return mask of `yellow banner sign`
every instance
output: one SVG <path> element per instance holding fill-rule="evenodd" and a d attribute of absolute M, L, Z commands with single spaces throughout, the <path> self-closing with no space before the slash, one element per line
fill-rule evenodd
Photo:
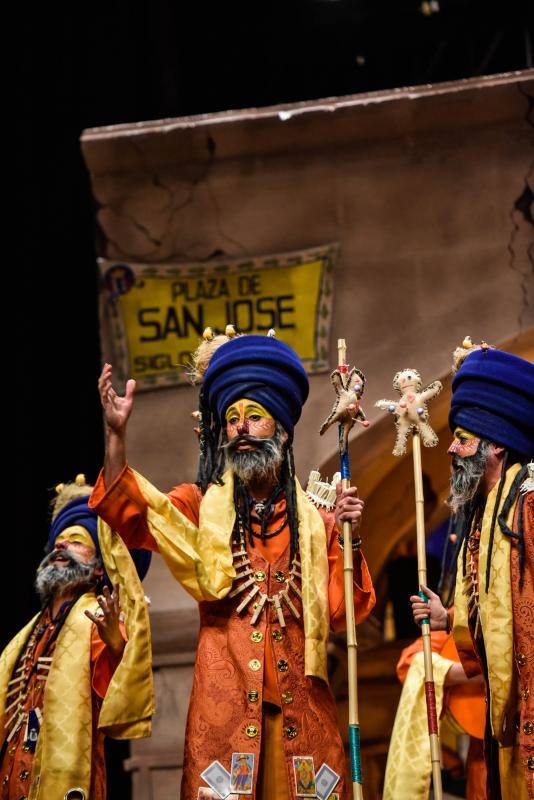
<path fill-rule="evenodd" d="M 328 369 L 328 350 L 333 288 L 333 269 L 338 247 L 330 245 L 304 252 L 242 260 L 222 260 L 191 264 L 137 264 L 100 259 L 99 264 L 102 281 L 101 304 L 101 320 L 111 344 L 118 379 L 135 378 L 140 389 L 187 383 L 187 367 L 206 326 L 222 332 L 228 323 L 234 324 L 240 332 L 266 334 L 273 328 L 277 336 L 295 349 L 310 373 Z"/>

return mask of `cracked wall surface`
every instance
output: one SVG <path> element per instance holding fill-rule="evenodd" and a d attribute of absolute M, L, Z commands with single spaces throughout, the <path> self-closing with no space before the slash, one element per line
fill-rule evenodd
<path fill-rule="evenodd" d="M 176 125 L 162 124 L 86 133 L 83 146 L 92 181 L 105 258 L 145 262 L 198 261 L 222 254 L 239 257 L 290 251 L 339 241 L 341 248 L 336 274 L 330 362 L 335 365 L 337 337 L 347 339 L 349 359 L 367 374 L 364 408 L 372 422 L 378 420 L 374 400 L 390 394 L 392 374 L 409 364 L 419 368 L 426 383 L 448 372 L 453 348 L 467 335 L 494 343 L 510 340 L 534 326 L 534 277 L 533 226 L 528 217 L 528 194 L 518 208 L 517 201 L 532 184 L 532 127 L 527 117 L 528 95 L 534 95 L 533 75 L 483 82 L 463 96 L 459 88 L 418 97 L 398 94 L 380 108 L 366 104 L 281 119 L 280 114 L 206 119 Z M 129 460 L 163 491 L 180 482 L 195 480 L 198 447 L 189 414 L 196 408 L 196 389 L 180 387 L 139 394 L 129 429 Z M 335 437 L 318 437 L 318 429 L 331 407 L 331 388 L 327 374 L 311 376 L 311 394 L 296 432 L 296 462 L 302 481 L 311 468 L 328 463 L 335 449 Z M 188 652 L 194 650 L 194 605 L 156 558 L 146 583 L 155 613 L 192 612 Z M 168 752 L 163 741 L 134 745 L 139 755 L 145 748 Z M 103 341 L 104 357 L 109 355 L 109 342 Z M 184 724 L 185 709 L 181 709 L 179 726 Z"/>
<path fill-rule="evenodd" d="M 377 416 L 370 400 L 385 393 L 391 376 L 406 359 L 415 359 L 428 380 L 446 370 L 453 347 L 465 334 L 499 343 L 533 324 L 532 226 L 513 205 L 532 177 L 528 167 L 532 159 L 532 130 L 524 116 L 526 99 L 517 91 L 517 117 L 474 128 L 465 120 L 447 121 L 446 129 L 419 133 L 415 125 L 398 137 L 329 149 L 327 140 L 320 149 L 217 159 L 217 125 L 205 132 L 205 158 L 192 163 L 154 163 L 153 142 L 137 136 L 122 143 L 133 152 L 131 169 L 93 174 L 93 191 L 98 204 L 97 218 L 104 240 L 106 258 L 147 262 L 198 261 L 219 254 L 238 257 L 289 251 L 336 241 L 342 245 L 335 283 L 335 307 L 331 352 L 332 365 L 335 359 L 335 341 L 340 334 L 347 339 L 350 357 L 368 374 L 368 415 Z M 132 424 L 133 452 L 139 467 L 161 486 L 193 478 L 196 458 L 195 444 L 185 418 L 195 404 L 195 391 L 184 388 L 157 391 L 139 399 Z M 328 376 L 314 376 L 309 400 L 295 445 L 303 474 L 324 460 L 325 441 L 311 435 L 329 407 Z M 158 425 L 146 425 L 147 416 L 158 419 Z"/>

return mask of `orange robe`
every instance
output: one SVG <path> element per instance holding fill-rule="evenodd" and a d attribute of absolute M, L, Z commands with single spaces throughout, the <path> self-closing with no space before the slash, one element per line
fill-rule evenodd
<path fill-rule="evenodd" d="M 104 748 L 104 735 L 98 731 L 98 717 L 102 702 L 118 662 L 99 636 L 96 625 L 92 625 L 90 649 L 92 691 L 93 748 L 92 755 L 91 793 L 89 800 L 106 800 L 106 772 Z M 33 763 L 33 754 L 24 743 L 25 729 L 24 724 L 3 750 L 4 754 L 0 768 L 0 800 L 16 800 L 26 797 L 29 787 Z M 34 671 L 29 681 L 26 704 L 23 710 L 27 711 L 31 708 L 39 708 L 44 715 L 43 708 L 45 681 Z M 48 626 L 33 652 L 32 665 L 42 655 L 53 632 L 53 621 L 47 607 L 38 624 Z M 53 657 L 55 641 L 47 651 L 47 657 Z"/>
<path fill-rule="evenodd" d="M 232 752 L 255 753 L 255 790 L 260 758 L 263 720 L 262 702 L 281 710 L 285 772 L 291 799 L 296 798 L 292 759 L 294 755 L 312 755 L 317 769 L 326 761 L 341 777 L 335 790 L 345 800 L 347 796 L 344 751 L 337 725 L 335 706 L 329 687 L 319 680 L 304 675 L 304 636 L 300 598 L 292 598 L 301 615 L 299 621 L 286 611 L 286 628 L 281 630 L 274 610 L 264 613 L 252 629 L 249 614 L 237 615 L 236 609 L 239 599 L 227 597 L 222 600 L 199 603 L 200 629 L 194 679 L 187 725 L 181 798 L 185 800 L 196 800 L 199 787 L 205 785 L 199 774 L 217 759 L 229 770 Z M 89 504 L 115 530 L 122 536 L 128 547 L 158 549 L 146 523 L 146 502 L 130 469 L 126 467 L 107 490 L 100 475 Z M 263 542 L 256 540 L 254 547 L 247 545 L 252 571 L 266 573 L 262 589 L 271 596 L 282 588 L 276 574 L 289 570 L 289 527 L 286 523 L 280 534 Z M 338 542 L 333 513 L 322 512 L 330 573 L 329 586 L 330 623 L 333 630 L 342 630 L 345 625 L 342 554 Z M 374 590 L 364 557 L 359 551 L 355 558 L 355 612 L 358 623 L 365 619 L 375 602 Z M 195 484 L 184 484 L 173 488 L 167 497 L 189 520 L 198 525 L 201 492 Z M 277 530 L 284 518 L 286 501 L 283 497 L 276 505 L 268 530 Z"/>

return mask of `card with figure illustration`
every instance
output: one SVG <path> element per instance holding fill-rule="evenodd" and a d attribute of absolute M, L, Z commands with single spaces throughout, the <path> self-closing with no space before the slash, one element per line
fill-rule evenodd
<path fill-rule="evenodd" d="M 254 754 L 248 753 L 232 753 L 231 770 L 230 791 L 236 794 L 251 794 L 253 789 L 254 769 Z"/>
<path fill-rule="evenodd" d="M 296 790 L 296 797 L 316 797 L 314 760 L 312 756 L 293 756 L 293 766 Z"/>

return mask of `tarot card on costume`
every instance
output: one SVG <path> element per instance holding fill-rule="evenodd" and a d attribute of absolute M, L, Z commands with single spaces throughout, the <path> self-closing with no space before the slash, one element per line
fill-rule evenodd
<path fill-rule="evenodd" d="M 213 789 L 222 800 L 228 797 L 230 793 L 230 774 L 219 761 L 215 761 L 206 768 L 200 777 Z"/>
<path fill-rule="evenodd" d="M 293 767 L 296 790 L 296 796 L 301 797 L 316 797 L 316 785 L 314 763 L 312 756 L 293 756 Z"/>
<path fill-rule="evenodd" d="M 210 788 L 206 787 L 201 787 L 198 789 L 197 800 L 220 800 L 220 795 L 214 790 Z M 239 800 L 238 795 L 232 794 L 227 796 L 226 800 Z M 337 800 L 337 798 L 334 799 Z"/>
<path fill-rule="evenodd" d="M 253 789 L 254 767 L 254 754 L 248 753 L 233 753 L 231 763 L 230 791 L 237 794 L 251 794 Z"/>
<path fill-rule="evenodd" d="M 323 763 L 316 775 L 316 791 L 317 797 L 321 800 L 327 800 L 340 779 L 340 776 L 325 763 Z"/>

